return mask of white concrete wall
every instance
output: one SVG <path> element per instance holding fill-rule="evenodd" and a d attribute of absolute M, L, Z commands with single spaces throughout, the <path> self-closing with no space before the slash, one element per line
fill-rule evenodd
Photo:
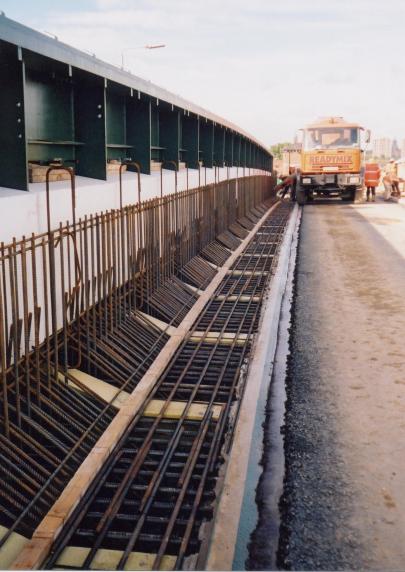
<path fill-rule="evenodd" d="M 44 183 L 30 184 L 30 192 L 18 191 L 0 187 L 0 241 L 7 243 L 11 241 L 14 236 L 19 239 L 23 236 L 29 236 L 33 233 L 39 233 L 47 231 L 46 208 L 46 195 Z M 102 181 L 81 177 L 76 177 L 76 215 L 77 219 L 86 215 L 97 213 L 119 207 L 119 176 L 114 174 L 109 176 L 108 181 Z M 51 183 L 50 195 L 52 228 L 56 228 L 60 221 L 71 220 L 71 204 L 70 183 L 65 181 Z M 160 172 L 154 172 L 150 175 L 141 175 L 142 200 L 160 196 L 161 189 L 160 182 Z M 123 174 L 123 205 L 136 203 L 138 199 L 137 178 L 136 173 L 127 172 Z M 229 174 L 229 178 L 258 174 L 262 171 L 253 169 L 233 168 L 217 168 L 217 180 L 225 180 Z M 163 170 L 163 194 L 169 194 L 175 191 L 175 175 L 173 171 Z M 200 177 L 201 186 L 214 182 L 215 174 L 214 169 L 201 168 Z M 189 183 L 189 189 L 199 187 L 199 175 L 198 170 L 189 169 L 188 175 Z M 185 190 L 187 186 L 187 176 L 186 169 L 181 169 L 178 173 L 178 191 Z"/>

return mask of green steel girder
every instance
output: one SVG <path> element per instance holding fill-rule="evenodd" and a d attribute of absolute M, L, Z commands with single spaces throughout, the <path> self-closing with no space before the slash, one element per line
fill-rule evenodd
<path fill-rule="evenodd" d="M 181 144 L 183 149 L 185 150 L 182 158 L 185 160 L 188 167 L 194 169 L 198 169 L 199 167 L 200 130 L 200 119 L 196 116 L 191 114 L 189 115 L 183 115 L 182 120 L 182 133 Z"/>
<path fill-rule="evenodd" d="M 222 166 L 252 166 L 268 168 L 272 165 L 272 157 L 265 147 L 251 138 L 236 126 L 150 83 L 6 18 L 0 15 L 0 115 L 2 152 L 0 156 L 0 186 L 28 190 L 27 161 L 37 161 L 46 163 L 57 158 L 75 165 L 77 174 L 103 180 L 107 177 L 106 161 L 110 159 L 129 159 L 139 162 L 144 173 L 150 173 L 151 159 L 179 162 L 184 160 L 190 168 L 199 168 L 201 161 L 205 167 Z"/>
<path fill-rule="evenodd" d="M 24 115 L 24 63 L 18 59 L 18 49 L 14 46 L 0 42 L 0 126 L 0 144 L 1 148 L 0 157 L 0 187 L 6 187 L 21 190 L 27 190 L 28 185 L 25 126 Z"/>
<path fill-rule="evenodd" d="M 235 133 L 234 140 L 234 165 L 238 167 L 241 166 L 241 139 L 240 135 L 236 134 Z"/>
<path fill-rule="evenodd" d="M 80 175 L 97 179 L 106 180 L 107 176 L 106 167 L 107 158 L 106 145 L 106 96 L 105 83 L 103 79 L 97 76 L 90 76 L 86 75 L 76 88 L 74 100 L 74 115 L 76 140 L 83 144 L 76 147 L 76 158 L 77 162 L 76 173 Z"/>
<path fill-rule="evenodd" d="M 141 172 L 145 174 L 150 174 L 151 152 L 151 101 L 146 98 L 140 99 L 135 91 L 127 104 L 127 143 L 132 146 L 130 151 L 131 159 L 138 162 L 141 167 Z M 130 166 L 128 170 L 133 170 Z"/>
<path fill-rule="evenodd" d="M 203 167 L 212 168 L 214 164 L 214 125 L 211 121 L 206 121 L 200 117 L 200 149 L 201 153 L 200 157 L 203 163 Z"/>
<path fill-rule="evenodd" d="M 191 113 L 205 118 L 246 135 L 239 127 L 224 119 L 152 83 L 96 58 L 70 46 L 1 15 L 0 16 L 0 38 L 10 43 L 69 66 L 74 67 L 106 79 L 126 86 L 154 98 L 168 103 L 180 109 L 185 109 Z M 258 140 L 257 145 L 262 145 Z"/>
<path fill-rule="evenodd" d="M 163 107 L 159 111 L 159 143 L 163 150 L 163 154 L 162 159 L 167 162 L 175 162 L 178 167 L 180 156 L 180 112 L 178 108 L 173 107 L 170 109 Z M 168 163 L 163 167 L 173 171 L 175 168 L 172 163 Z"/>
<path fill-rule="evenodd" d="M 221 125 L 215 124 L 214 133 L 214 165 L 220 167 L 224 167 L 225 155 L 225 129 Z"/>
<path fill-rule="evenodd" d="M 233 132 L 229 130 L 226 130 L 225 139 L 225 165 L 230 167 L 236 165 L 234 158 L 234 143 L 235 137 Z"/>

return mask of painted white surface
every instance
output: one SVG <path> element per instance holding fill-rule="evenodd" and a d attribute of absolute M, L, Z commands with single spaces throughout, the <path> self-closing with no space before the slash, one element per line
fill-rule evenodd
<path fill-rule="evenodd" d="M 45 183 L 30 184 L 30 192 L 19 191 L 0 187 L 0 241 L 7 243 L 11 241 L 14 236 L 19 239 L 23 236 L 29 236 L 33 233 L 39 233 L 47 231 L 46 212 L 46 200 Z M 107 182 L 83 177 L 76 177 L 76 218 L 112 209 L 119 208 L 119 174 L 109 175 Z M 69 181 L 51 182 L 50 189 L 51 219 L 53 229 L 62 221 L 71 220 L 71 194 Z M 150 175 L 141 175 L 141 200 L 149 199 L 160 196 L 161 191 L 160 172 L 154 172 Z M 133 172 L 124 172 L 123 177 L 123 205 L 132 204 L 138 202 L 137 174 Z M 228 168 L 217 168 L 217 180 L 225 180 L 229 174 L 229 178 L 243 177 L 245 170 L 245 176 L 261 172 L 257 169 Z M 163 170 L 163 195 L 175 192 L 175 175 L 173 171 Z M 200 186 L 214 182 L 215 174 L 214 169 L 201 168 L 200 175 Z M 191 189 L 199 186 L 199 170 L 189 169 L 188 174 L 188 187 Z M 187 186 L 187 169 L 182 169 L 177 173 L 178 181 L 178 191 L 186 190 Z"/>

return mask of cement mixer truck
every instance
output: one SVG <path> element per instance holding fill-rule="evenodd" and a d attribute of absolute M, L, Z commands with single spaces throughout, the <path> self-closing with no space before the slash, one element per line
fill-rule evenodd
<path fill-rule="evenodd" d="M 342 117 L 327 117 L 307 126 L 303 130 L 303 139 L 301 159 L 301 166 L 297 180 L 296 198 L 298 203 L 302 205 L 318 197 L 340 197 L 344 200 L 355 201 L 362 198 L 364 178 L 364 145 L 370 141 L 370 132 L 366 131 L 365 136 L 361 133 L 365 130 L 358 124 L 346 122 Z"/>

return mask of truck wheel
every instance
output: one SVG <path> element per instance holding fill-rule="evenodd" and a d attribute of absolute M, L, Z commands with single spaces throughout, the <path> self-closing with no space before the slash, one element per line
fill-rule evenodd
<path fill-rule="evenodd" d="M 342 193 L 341 197 L 342 201 L 347 202 L 353 202 L 355 199 L 355 191 L 351 191 L 343 193 Z"/>
<path fill-rule="evenodd" d="M 363 188 L 357 188 L 353 193 L 354 197 L 354 201 L 355 203 L 359 203 L 363 202 L 364 198 L 364 193 Z"/>
<path fill-rule="evenodd" d="M 296 194 L 296 200 L 298 204 L 298 205 L 302 205 L 306 204 L 307 200 L 307 196 L 305 190 L 298 184 L 297 183 Z"/>

